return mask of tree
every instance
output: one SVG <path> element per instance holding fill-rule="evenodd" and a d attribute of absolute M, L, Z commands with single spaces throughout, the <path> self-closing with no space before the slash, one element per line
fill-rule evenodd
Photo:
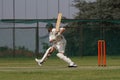
<path fill-rule="evenodd" d="M 66 35 L 67 39 L 69 40 L 68 43 L 67 47 L 70 47 L 67 50 L 67 51 L 72 53 L 76 53 L 75 55 L 91 55 L 93 51 L 94 52 L 98 52 L 97 51 L 96 47 L 97 48 L 96 44 L 98 39 L 101 39 L 99 38 L 102 34 L 102 39 L 105 38 L 104 39 L 108 40 L 112 38 L 110 37 L 112 36 L 104 38 L 106 35 L 107 37 L 108 33 L 112 32 L 113 28 L 113 27 L 110 26 L 114 26 L 114 30 L 118 29 L 119 28 L 119 24 L 114 24 L 117 22 L 113 21 L 113 23 L 107 22 L 92 23 L 88 22 L 76 22 L 68 24 L 68 27 L 72 27 L 70 26 L 74 27 L 66 33 L 69 34 L 71 34 L 69 35 Z M 75 19 L 95 19 L 108 20 L 108 19 L 112 20 L 116 19 L 120 19 L 120 0 L 97 0 L 94 2 L 87 2 L 84 0 L 74 0 L 74 4 L 75 3 L 73 6 L 77 8 L 79 10 L 75 15 Z M 82 45 L 86 44 L 85 47 Z M 91 49 L 86 49 L 88 48 L 93 48 Z M 85 27 L 89 27 L 90 28 L 85 28 Z M 70 35 L 72 35 L 74 36 L 71 37 Z M 118 31 L 117 35 L 119 33 Z M 99 32 L 98 30 L 99 27 Z M 84 51 L 84 54 L 83 53 Z"/>
<path fill-rule="evenodd" d="M 75 18 L 84 19 L 120 19 L 120 14 L 119 16 L 120 12 L 120 0 L 114 0 L 116 1 L 112 0 L 98 0 L 95 2 L 87 2 L 84 0 L 77 0 L 79 1 L 74 1 L 75 3 L 74 7 L 75 7 L 80 11 L 77 13 Z"/>

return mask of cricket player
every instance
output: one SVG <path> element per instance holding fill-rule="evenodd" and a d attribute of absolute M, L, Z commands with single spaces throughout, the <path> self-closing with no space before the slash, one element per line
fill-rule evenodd
<path fill-rule="evenodd" d="M 62 34 L 65 30 L 65 28 L 60 28 L 59 32 L 58 30 L 57 32 L 55 28 L 54 29 L 52 24 L 47 24 L 46 26 L 48 30 L 49 34 L 49 41 L 52 45 L 52 46 L 48 48 L 46 52 L 42 58 L 43 59 L 36 59 L 38 58 L 35 59 L 39 66 L 40 65 L 41 66 L 44 61 L 45 63 L 45 61 L 51 54 L 54 50 L 57 50 L 59 52 L 56 54 L 57 56 L 58 57 L 64 61 L 68 63 L 68 67 L 77 67 L 77 66 L 71 59 L 64 55 L 65 51 L 66 41 L 63 35 Z"/>

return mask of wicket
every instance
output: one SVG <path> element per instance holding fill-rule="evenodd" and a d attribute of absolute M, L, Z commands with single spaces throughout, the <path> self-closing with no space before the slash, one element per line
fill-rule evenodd
<path fill-rule="evenodd" d="M 106 44 L 105 40 L 98 40 L 98 66 L 106 66 Z"/>

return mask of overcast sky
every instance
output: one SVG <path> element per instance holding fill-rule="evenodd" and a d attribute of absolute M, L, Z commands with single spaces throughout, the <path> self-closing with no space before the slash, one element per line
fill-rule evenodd
<path fill-rule="evenodd" d="M 58 12 L 58 0 L 15 0 L 15 17 L 21 19 L 21 18 L 24 19 L 30 19 L 28 18 L 36 19 L 36 18 L 40 19 L 53 18 L 57 16 Z M 73 7 L 70 5 L 72 5 L 74 0 L 59 0 L 59 11 L 63 13 L 63 17 L 64 16 L 68 18 L 73 18 L 73 13 L 74 15 L 77 10 Z M 13 18 L 13 0 L 0 0 L 0 18 L 11 18 L 9 19 Z M 89 1 L 96 1 L 94 0 L 86 0 Z"/>
<path fill-rule="evenodd" d="M 56 18 L 58 14 L 58 0 L 15 0 L 15 18 L 18 19 L 43 19 Z M 16 32 L 16 42 L 15 40 L 16 46 L 24 46 L 34 51 L 35 49 L 35 30 L 33 29 L 24 30 L 20 29 L 17 29 Z M 0 0 L 0 19 L 13 19 L 13 0 Z M 63 16 L 69 18 L 73 18 L 75 14 L 77 11 L 78 10 L 70 5 L 72 5 L 74 0 L 59 0 L 59 11 L 62 12 Z M 0 29 L 0 46 L 5 46 L 12 47 L 12 29 Z M 35 24 L 31 25 L 31 24 L 26 25 L 20 24 L 16 24 L 16 28 L 18 26 L 27 26 L 31 27 L 36 26 Z M 39 34 L 39 36 L 46 35 L 46 33 L 42 32 L 46 30 L 40 29 Z M 11 26 L 12 28 L 12 25 L 8 24 L 3 26 L 5 27 L 9 27 Z M 86 0 L 89 1 L 96 1 L 94 0 Z M 43 24 L 40 24 L 40 26 L 43 26 Z"/>
<path fill-rule="evenodd" d="M 17 18 L 28 19 L 32 18 L 33 19 L 39 18 L 37 19 L 43 19 L 56 17 L 58 12 L 58 0 L 15 0 L 15 17 Z M 13 18 L 13 0 L 0 0 L 0 18 L 11 18 L 9 19 Z M 75 12 L 75 8 L 73 7 L 71 7 L 71 5 L 73 0 L 59 0 L 59 6 L 60 4 L 59 8 L 60 12 L 62 12 L 64 16 L 69 17 L 71 17 L 74 12 Z"/>

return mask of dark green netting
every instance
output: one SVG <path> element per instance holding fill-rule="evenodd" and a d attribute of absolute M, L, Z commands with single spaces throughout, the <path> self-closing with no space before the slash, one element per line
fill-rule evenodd
<path fill-rule="evenodd" d="M 30 24 L 39 22 L 50 23 L 56 23 L 56 20 L 58 19 L 2 19 L 0 20 L 1 22 L 10 23 L 19 23 Z M 104 22 L 116 24 L 120 24 L 120 20 L 107 20 L 103 19 L 105 20 L 99 19 L 62 19 L 61 22 L 63 23 L 76 22 Z"/>

